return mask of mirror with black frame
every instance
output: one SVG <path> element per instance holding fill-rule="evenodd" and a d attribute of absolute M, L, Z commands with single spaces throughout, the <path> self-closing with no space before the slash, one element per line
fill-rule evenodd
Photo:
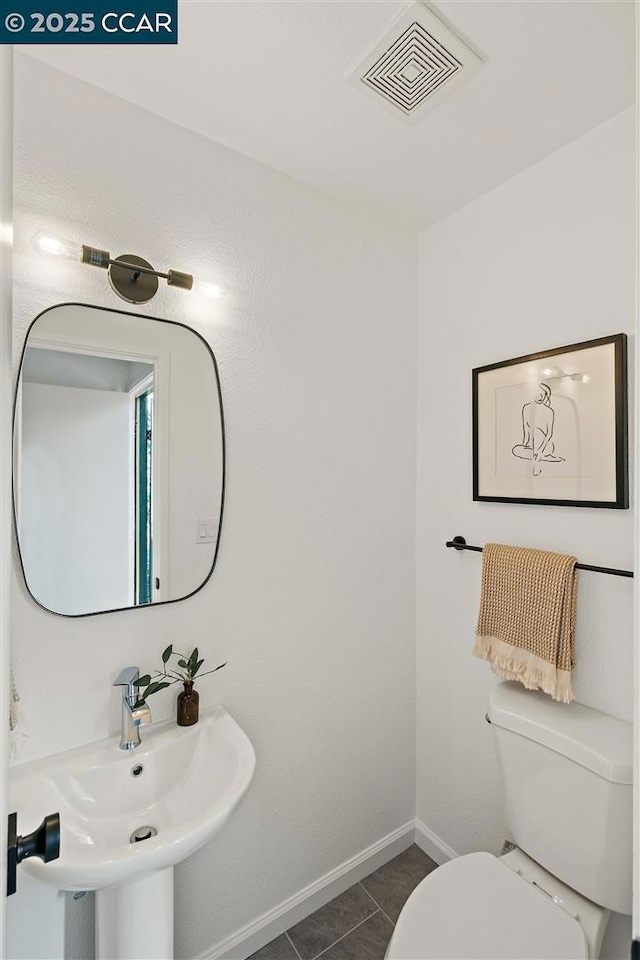
<path fill-rule="evenodd" d="M 82 304 L 62 304 L 46 310 L 31 323 L 23 350 L 15 396 L 14 419 L 14 513 L 21 563 L 26 586 L 33 599 L 48 611 L 65 616 L 81 616 L 184 599 L 202 588 L 212 573 L 218 550 L 224 496 L 225 456 L 223 411 L 216 360 L 206 341 L 192 329 L 180 323 Z"/>

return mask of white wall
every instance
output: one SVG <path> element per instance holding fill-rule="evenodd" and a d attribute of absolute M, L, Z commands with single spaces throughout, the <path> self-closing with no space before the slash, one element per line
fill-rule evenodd
<path fill-rule="evenodd" d="M 224 832 L 177 871 L 177 955 L 193 957 L 411 818 L 414 800 L 414 589 L 416 240 L 409 232 L 346 207 L 297 182 L 28 58 L 16 57 L 16 157 L 15 346 L 17 358 L 29 321 L 45 307 L 68 299 L 120 307 L 103 272 L 71 263 L 53 263 L 33 253 L 29 240 L 39 226 L 122 253 L 135 251 L 161 268 L 172 267 L 221 282 L 230 292 L 223 304 L 204 309 L 196 297 L 163 287 L 144 313 L 192 323 L 210 342 L 219 361 L 228 441 L 227 501 L 220 556 L 213 578 L 199 595 L 174 606 L 75 620 L 49 616 L 34 605 L 15 576 L 13 603 L 14 654 L 21 699 L 16 759 L 32 759 L 114 733 L 118 724 L 118 691 L 110 689 L 117 670 L 130 663 L 151 666 L 165 645 L 178 639 L 229 665 L 200 686 L 203 704 L 223 702 L 248 733 L 257 750 L 257 774 L 242 806 Z M 170 715 L 176 692 L 164 692 L 153 707 L 156 718 Z M 85 663 L 81 684 L 70 678 L 71 666 Z"/>
<path fill-rule="evenodd" d="M 19 505 L 21 553 L 31 592 L 47 609 L 72 614 L 130 606 L 130 403 L 128 393 L 25 382 L 22 386 L 21 444 Z"/>
<path fill-rule="evenodd" d="M 418 642 L 417 816 L 459 854 L 485 848 L 497 852 L 506 836 L 492 735 L 484 719 L 489 690 L 495 679 L 486 663 L 471 657 L 480 583 L 481 561 L 477 554 L 446 551 L 444 542 L 461 533 L 470 543 L 505 542 L 576 554 L 582 561 L 631 569 L 633 562 L 633 512 L 473 502 L 471 484 L 471 371 L 472 367 L 613 333 L 635 331 L 635 132 L 633 111 L 627 111 L 420 235 L 417 550 L 417 632 Z M 575 699 L 629 721 L 633 716 L 632 581 L 582 572 L 580 576 Z"/>

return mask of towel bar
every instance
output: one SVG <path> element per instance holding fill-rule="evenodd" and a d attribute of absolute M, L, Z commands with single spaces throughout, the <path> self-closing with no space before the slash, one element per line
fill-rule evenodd
<path fill-rule="evenodd" d="M 576 563 L 576 569 L 584 570 L 629 578 L 635 577 L 633 571 L 624 570 L 580 563 Z M 457 536 L 445 544 L 447 548 L 453 548 L 459 551 L 464 550 L 476 552 L 482 552 L 484 548 L 467 544 L 465 538 L 461 536 Z"/>

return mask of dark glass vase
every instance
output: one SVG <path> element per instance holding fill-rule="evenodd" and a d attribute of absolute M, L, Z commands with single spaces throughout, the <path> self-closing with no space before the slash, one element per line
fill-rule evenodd
<path fill-rule="evenodd" d="M 193 681 L 184 681 L 184 690 L 177 696 L 177 724 L 181 726 L 189 726 L 198 722 L 199 716 L 199 693 L 193 689 Z"/>

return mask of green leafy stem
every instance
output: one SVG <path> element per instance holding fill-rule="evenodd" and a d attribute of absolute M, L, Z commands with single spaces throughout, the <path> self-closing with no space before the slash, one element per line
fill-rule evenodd
<path fill-rule="evenodd" d="M 199 658 L 198 648 L 196 647 L 189 656 L 173 650 L 173 645 L 171 644 L 162 652 L 163 671 L 156 671 L 152 674 L 145 674 L 134 682 L 138 688 L 141 701 L 146 701 L 148 697 L 177 682 L 192 683 L 198 674 L 200 678 L 215 672 L 225 666 L 226 663 L 221 664 L 214 669 L 199 673 L 205 658 Z M 167 665 L 172 657 L 177 658 L 177 667 L 173 668 Z M 145 690 L 141 691 L 142 686 Z"/>

